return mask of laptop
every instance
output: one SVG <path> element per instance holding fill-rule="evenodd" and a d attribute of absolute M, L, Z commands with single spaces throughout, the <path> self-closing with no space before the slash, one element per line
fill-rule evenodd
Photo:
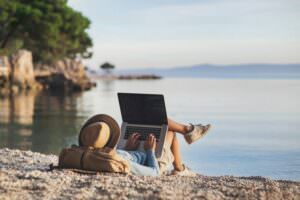
<path fill-rule="evenodd" d="M 165 140 L 166 135 L 168 128 L 168 123 L 165 105 L 164 99 L 163 95 L 157 94 L 148 94 L 126 93 L 118 93 L 118 97 L 123 123 L 122 121 L 120 140 L 118 144 L 118 148 L 124 148 L 125 145 L 128 139 L 131 134 L 136 132 L 140 134 L 140 144 L 137 150 L 143 150 L 144 142 L 147 138 L 150 133 L 154 134 L 157 140 L 155 154 L 157 158 L 161 157 Z"/>

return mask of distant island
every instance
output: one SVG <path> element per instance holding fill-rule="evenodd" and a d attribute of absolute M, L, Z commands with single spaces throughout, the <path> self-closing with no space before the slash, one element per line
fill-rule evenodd
<path fill-rule="evenodd" d="M 100 75 L 91 74 L 87 75 L 92 79 L 97 80 L 97 79 L 104 80 L 153 80 L 160 79 L 163 77 L 153 74 L 137 74 L 115 75 Z"/>
<path fill-rule="evenodd" d="M 120 70 L 117 70 L 116 73 L 122 75 L 128 75 L 151 74 L 156 74 L 157 76 L 168 77 L 178 77 L 201 78 L 245 78 L 258 79 L 262 78 L 273 79 L 300 79 L 300 64 L 258 64 L 246 64 L 224 65 L 202 64 L 190 66 L 185 66 L 166 68 L 167 67 L 155 68 L 136 68 Z"/>
<path fill-rule="evenodd" d="M 86 71 L 89 77 L 93 79 L 110 80 L 144 80 L 161 79 L 162 77 L 151 73 L 147 73 L 123 74 L 115 73 L 115 69 L 116 67 L 115 65 L 108 62 L 105 62 L 99 66 L 100 70 L 100 71 L 93 70 L 87 67 L 86 66 Z"/>

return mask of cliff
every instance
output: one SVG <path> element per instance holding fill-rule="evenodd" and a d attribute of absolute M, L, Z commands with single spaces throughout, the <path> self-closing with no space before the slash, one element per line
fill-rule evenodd
<path fill-rule="evenodd" d="M 43 89 L 41 88 L 49 89 L 57 91 L 80 91 L 87 90 L 94 86 L 95 86 L 86 75 L 83 64 L 79 61 L 68 59 L 60 60 L 50 65 L 40 64 L 33 64 L 31 51 L 24 50 L 20 50 L 10 56 L 0 56 L 0 94 L 6 94 L 12 92 L 18 92 L 19 90 L 30 89 Z"/>
<path fill-rule="evenodd" d="M 300 183 L 296 182 L 279 180 L 277 181 L 261 177 L 234 177 L 230 176 L 214 177 L 199 175 L 195 177 L 164 176 L 156 177 L 141 177 L 130 175 L 125 175 L 108 173 L 86 174 L 81 174 L 73 172 L 69 170 L 59 170 L 47 171 L 48 165 L 52 163 L 57 164 L 58 160 L 57 156 L 53 155 L 46 155 L 29 151 L 25 151 L 5 149 L 0 149 L 0 199 L 270 199 L 274 200 L 279 199 L 300 199 Z"/>
<path fill-rule="evenodd" d="M 2 93 L 6 94 L 10 92 L 9 88 L 10 86 L 13 92 L 18 92 L 19 90 L 26 89 L 40 89 L 43 87 L 36 81 L 35 77 L 33 64 L 32 60 L 32 56 L 31 52 L 24 50 L 19 50 L 14 54 L 9 57 L 5 56 L 0 57 L 0 68 L 2 72 L 1 74 L 0 72 L 0 93 Z"/>
<path fill-rule="evenodd" d="M 87 76 L 83 64 L 79 61 L 68 59 L 63 59 L 56 62 L 50 65 L 46 65 L 40 64 L 35 65 L 35 76 L 37 80 L 45 87 L 53 90 L 76 91 L 81 91 L 91 89 L 95 84 L 91 82 L 91 81 Z"/>

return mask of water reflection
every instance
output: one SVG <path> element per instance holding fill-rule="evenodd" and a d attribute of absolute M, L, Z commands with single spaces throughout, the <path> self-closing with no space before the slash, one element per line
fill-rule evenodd
<path fill-rule="evenodd" d="M 1 109 L 0 114 L 0 130 L 1 146 L 7 146 L 12 148 L 29 149 L 32 145 L 32 141 L 28 137 L 32 137 L 32 131 L 30 127 L 33 122 L 34 109 L 35 99 L 37 93 L 33 92 L 24 92 L 18 95 L 6 97 L 6 98 L 2 97 L 0 101 L 0 105 Z"/>
<path fill-rule="evenodd" d="M 61 148 L 77 142 L 77 135 L 84 121 L 89 117 L 98 113 L 106 113 L 111 115 L 120 123 L 121 118 L 117 96 L 117 92 L 161 93 L 165 95 L 168 115 L 178 121 L 185 122 L 208 122 L 213 124 L 213 129 L 204 139 L 193 145 L 188 145 L 179 137 L 184 163 L 196 171 L 208 175 L 222 175 L 229 174 L 243 176 L 257 175 L 294 180 L 300 180 L 300 148 L 299 144 L 300 114 L 299 93 L 294 92 L 300 90 L 300 80 L 215 80 L 193 79 L 163 79 L 155 81 L 98 81 L 98 87 L 86 92 L 73 95 L 42 92 L 43 93 L 24 93 L 14 97 L 0 99 L 0 147 L 24 149 L 46 153 L 53 153 L 58 154 Z"/>
<path fill-rule="evenodd" d="M 20 94 L 15 96 L 10 96 L 6 98 L 2 98 L 0 102 L 1 111 L 0 114 L 0 123 L 7 123 L 14 122 L 20 125 L 30 125 L 33 123 L 33 119 L 34 109 L 35 98 L 37 94 L 36 92 L 24 92 Z"/>
<path fill-rule="evenodd" d="M 110 79 L 106 80 L 103 80 L 101 83 L 103 84 L 102 88 L 103 86 L 103 92 L 110 92 L 114 90 L 114 82 L 116 81 L 112 80 L 108 80 Z"/>
<path fill-rule="evenodd" d="M 76 142 L 76 137 L 78 130 L 78 128 L 84 119 L 77 117 L 77 113 L 76 109 L 77 99 L 81 97 L 81 94 L 74 94 L 70 95 L 45 92 L 38 93 L 36 92 L 25 92 L 18 95 L 0 99 L 0 104 L 1 108 L 0 115 L 0 147 L 16 148 L 36 151 L 48 153 L 51 152 L 57 154 L 61 147 Z"/>

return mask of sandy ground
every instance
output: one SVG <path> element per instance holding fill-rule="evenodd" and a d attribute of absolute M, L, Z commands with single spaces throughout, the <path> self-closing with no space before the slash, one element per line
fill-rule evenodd
<path fill-rule="evenodd" d="M 25 151 L 5 149 L 0 149 L 0 199 L 86 199 L 270 199 L 274 200 L 279 199 L 291 199 L 300 200 L 300 183 L 289 181 L 276 181 L 261 177 L 234 177 L 230 176 L 212 177 L 200 175 L 196 177 L 163 176 L 159 177 L 141 177 L 129 175 L 125 175 L 104 173 L 99 173 L 95 175 L 85 174 L 81 174 L 68 170 L 56 170 L 49 172 L 47 170 L 50 163 L 57 164 L 58 158 L 54 155 L 46 155 L 29 151 Z"/>

